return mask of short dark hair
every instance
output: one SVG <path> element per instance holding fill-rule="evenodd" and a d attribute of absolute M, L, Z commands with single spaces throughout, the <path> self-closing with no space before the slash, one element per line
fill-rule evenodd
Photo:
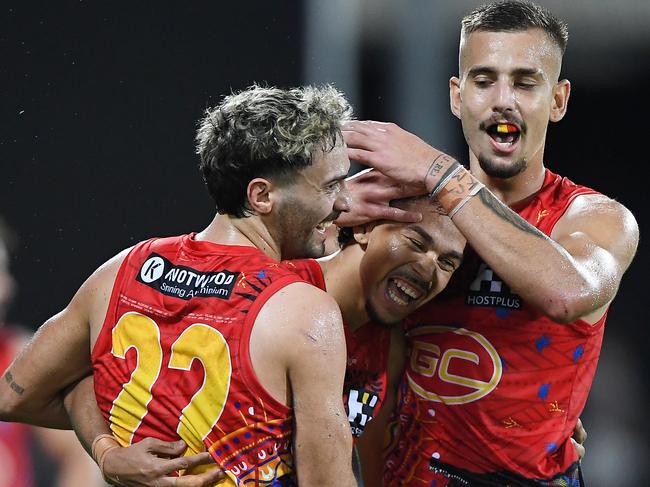
<path fill-rule="evenodd" d="M 218 212 L 241 218 L 253 214 L 247 205 L 246 190 L 250 181 L 257 177 L 269 178 L 280 184 L 290 182 L 295 174 L 312 163 L 312 157 L 315 150 L 330 151 L 342 140 L 340 125 L 351 118 L 352 110 L 343 94 L 330 85 L 319 87 L 310 86 L 287 89 L 254 85 L 246 89 L 225 97 L 219 105 L 206 111 L 204 117 L 200 122 L 196 138 L 201 170 L 209 192 L 214 200 Z"/>
<path fill-rule="evenodd" d="M 498 32 L 506 32 L 527 30 L 533 28 L 543 29 L 560 48 L 562 55 L 565 53 L 568 41 L 568 28 L 566 22 L 556 17 L 548 10 L 531 2 L 518 0 L 504 0 L 480 6 L 467 15 L 462 20 L 462 34 L 466 36 L 473 32 L 479 31 Z"/>

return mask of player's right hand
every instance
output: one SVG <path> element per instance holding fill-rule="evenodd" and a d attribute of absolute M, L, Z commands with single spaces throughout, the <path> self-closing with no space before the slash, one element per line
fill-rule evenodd
<path fill-rule="evenodd" d="M 366 224 L 372 221 L 385 220 L 407 223 L 413 223 L 421 221 L 422 217 L 420 213 L 403 210 L 389 205 L 391 200 L 423 194 L 420 188 L 400 184 L 375 169 L 360 172 L 345 180 L 352 199 L 349 212 L 341 213 L 335 222 L 339 227 L 349 227 Z"/>
<path fill-rule="evenodd" d="M 122 487 L 210 487 L 227 478 L 224 472 L 216 466 L 212 469 L 200 474 L 185 475 L 180 477 L 172 476 L 176 471 L 189 469 L 196 466 L 214 464 L 213 460 L 209 453 L 205 452 L 189 456 L 182 456 L 187 447 L 183 441 L 167 442 L 152 438 L 147 438 L 131 446 L 114 448 L 107 451 L 103 464 L 103 475 L 109 484 Z"/>

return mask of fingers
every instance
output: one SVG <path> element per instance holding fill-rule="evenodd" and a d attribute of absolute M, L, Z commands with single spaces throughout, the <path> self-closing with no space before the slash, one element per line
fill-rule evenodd
<path fill-rule="evenodd" d="M 427 194 L 419 188 L 405 185 L 395 185 L 390 187 L 386 187 L 383 191 L 382 197 L 389 202 L 393 200 L 412 197 L 417 196 L 421 196 Z"/>
<path fill-rule="evenodd" d="M 181 477 L 171 478 L 166 478 L 157 485 L 160 487 L 211 487 L 216 483 L 226 478 L 225 473 L 220 468 L 216 467 L 201 474 L 186 475 Z M 162 483 L 165 481 L 170 481 L 170 483 Z"/>
<path fill-rule="evenodd" d="M 214 461 L 209 452 L 203 452 L 201 453 L 184 457 L 176 458 L 165 460 L 164 469 L 165 475 L 178 470 L 186 470 L 201 465 L 213 464 Z"/>
<path fill-rule="evenodd" d="M 376 219 L 385 220 L 389 220 L 402 223 L 416 223 L 422 221 L 422 214 L 418 212 L 407 211 L 394 207 L 384 206 L 379 209 Z"/>
<path fill-rule="evenodd" d="M 580 460 L 582 460 L 585 455 L 586 451 L 584 446 L 580 444 L 573 438 L 571 438 L 571 441 L 574 448 Z"/>
<path fill-rule="evenodd" d="M 342 125 L 342 132 L 356 132 L 360 134 L 370 135 L 376 132 L 385 132 L 387 127 L 393 124 L 389 123 L 366 120 L 364 121 L 357 120 L 353 120 L 355 121 L 350 121 Z"/>
<path fill-rule="evenodd" d="M 587 432 L 584 427 L 579 417 L 578 420 L 574 429 L 573 436 L 577 443 L 583 445 L 587 438 Z"/>
<path fill-rule="evenodd" d="M 367 166 L 372 166 L 372 152 L 367 150 L 352 148 L 348 148 L 347 151 L 349 159 L 356 161 Z"/>
<path fill-rule="evenodd" d="M 141 442 L 148 451 L 167 457 L 177 457 L 183 454 L 187 447 L 186 443 L 182 440 L 172 442 L 168 442 L 153 438 L 146 438 Z"/>

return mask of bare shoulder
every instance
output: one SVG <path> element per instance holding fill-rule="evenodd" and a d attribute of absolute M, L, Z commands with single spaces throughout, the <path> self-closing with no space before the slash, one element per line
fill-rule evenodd
<path fill-rule="evenodd" d="M 324 323 L 332 321 L 336 322 L 341 320 L 341 315 L 336 301 L 324 291 L 314 285 L 304 282 L 296 282 L 286 286 L 269 299 L 263 308 L 279 312 L 276 319 L 283 320 L 288 319 L 292 322 L 298 322 L 297 318 L 318 318 Z M 290 313 L 282 313 L 282 310 L 290 310 Z M 296 326 L 309 326 L 307 325 L 302 325 L 296 324 Z"/>
<path fill-rule="evenodd" d="M 621 224 L 637 228 L 636 220 L 631 211 L 618 201 L 601 194 L 588 194 L 576 197 L 567 210 L 561 220 L 569 219 L 592 218 L 596 218 L 619 220 Z"/>
<path fill-rule="evenodd" d="M 281 335 L 297 348 L 301 348 L 304 344 L 303 338 L 307 338 L 310 343 L 317 346 L 344 339 L 341 314 L 338 306 L 334 299 L 322 290 L 310 284 L 302 282 L 296 282 L 288 285 L 273 295 L 261 309 L 256 322 L 261 321 L 267 326 L 273 329 L 274 333 Z"/>
<path fill-rule="evenodd" d="M 638 224 L 632 212 L 619 202 L 604 195 L 581 195 L 575 199 L 565 213 L 558 221 L 552 233 L 551 237 L 555 239 L 578 233 L 588 234 L 594 242 L 616 254 L 627 255 L 631 259 L 635 252 L 638 244 L 639 232 Z"/>
<path fill-rule="evenodd" d="M 122 263 L 130 251 L 132 247 L 121 251 L 99 266 L 86 280 L 79 289 L 68 306 L 69 311 L 75 311 L 84 316 L 86 321 L 90 324 L 91 330 L 91 343 L 94 343 L 95 338 L 104 320 L 108 307 L 113 286 L 118 272 Z"/>
<path fill-rule="evenodd" d="M 86 280 L 82 285 L 75 298 L 86 298 L 94 296 L 99 292 L 105 291 L 107 287 L 111 289 L 120 267 L 122 263 L 132 248 L 131 247 L 121 251 L 98 267 Z"/>

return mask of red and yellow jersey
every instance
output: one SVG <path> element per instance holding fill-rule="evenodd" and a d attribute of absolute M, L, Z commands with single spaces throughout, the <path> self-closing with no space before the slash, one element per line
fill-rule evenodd
<path fill-rule="evenodd" d="M 344 329 L 347 352 L 347 363 L 344 383 L 343 400 L 353 436 L 355 439 L 361 435 L 367 423 L 377 415 L 386 394 L 387 370 L 390 347 L 390 329 L 368 322 L 353 332 L 345 322 Z M 322 289 L 327 290 L 322 269 L 316 260 L 306 259 L 307 260 L 285 261 L 284 264 L 303 278 Z"/>
<path fill-rule="evenodd" d="M 605 317 L 593 326 L 580 320 L 567 325 L 556 323 L 523 301 L 475 254 L 470 254 L 445 293 L 426 305 L 409 318 L 406 325 L 409 355 L 400 390 L 399 413 L 395 419 L 396 436 L 387 453 L 385 485 L 445 485 L 456 475 L 467 479 L 466 473 L 491 474 L 485 478 L 515 479 L 552 479 L 574 469 L 577 456 L 570 441 L 575 424 L 585 404 L 600 353 Z M 512 208 L 547 236 L 577 196 L 596 192 L 547 171 L 544 183 L 539 192 Z M 548 482 L 534 485 L 556 485 Z"/>
<path fill-rule="evenodd" d="M 9 423 L 0 421 L 0 487 L 31 487 L 35 486 L 33 477 L 34 467 L 31 458 L 29 425 L 17 423 Z M 4 378 L 4 372 L 15 358 L 20 342 L 16 334 L 4 326 L 0 326 L 0 372 Z"/>
<path fill-rule="evenodd" d="M 115 281 L 107 314 L 92 353 L 97 401 L 114 434 L 122 445 L 132 444 L 146 437 L 155 437 L 166 441 L 185 440 L 190 454 L 208 450 L 222 469 L 227 472 L 232 485 L 293 485 L 292 449 L 292 410 L 272 397 L 256 379 L 249 353 L 249 340 L 254 322 L 261 308 L 273 294 L 292 282 L 303 282 L 298 276 L 253 247 L 219 245 L 194 239 L 194 234 L 150 240 L 136 244 L 122 263 Z"/>

